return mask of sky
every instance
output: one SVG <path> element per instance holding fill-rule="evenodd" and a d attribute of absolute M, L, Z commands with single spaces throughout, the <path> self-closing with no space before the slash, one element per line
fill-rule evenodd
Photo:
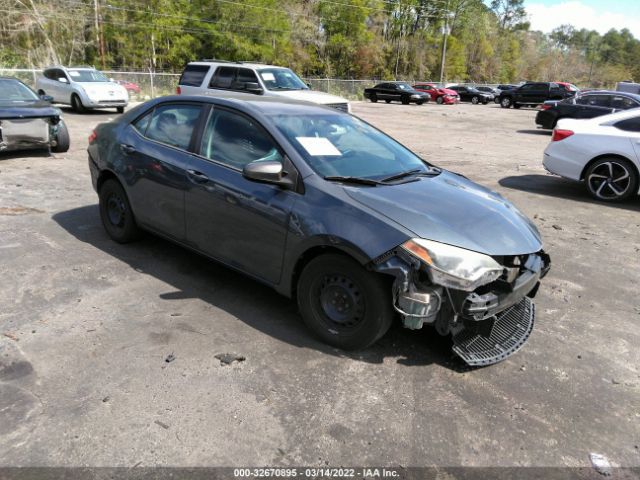
<path fill-rule="evenodd" d="M 640 39 L 640 0 L 525 0 L 525 6 L 529 15 L 532 30 L 540 30 L 546 33 L 563 24 L 571 24 L 578 29 L 583 28 L 595 30 L 601 33 L 605 33 L 612 28 L 620 29 L 627 28 L 632 32 L 635 37 Z"/>

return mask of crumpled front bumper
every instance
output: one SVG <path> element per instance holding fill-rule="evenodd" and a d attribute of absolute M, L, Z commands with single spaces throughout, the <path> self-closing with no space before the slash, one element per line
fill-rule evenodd
<path fill-rule="evenodd" d="M 531 254 L 501 258 L 501 263 L 504 267 L 504 273 L 501 278 L 472 292 L 468 292 L 447 288 L 431 283 L 421 262 L 398 249 L 375 260 L 377 271 L 395 275 L 393 297 L 394 307 L 402 317 L 405 327 L 418 330 L 425 324 L 434 326 L 440 335 L 451 335 L 454 343 L 453 351 L 470 365 L 488 365 L 502 361 L 522 347 L 531 333 L 535 319 L 535 308 L 531 299 L 536 296 L 541 280 L 550 269 L 550 257 L 543 251 Z"/>
<path fill-rule="evenodd" d="M 51 138 L 50 124 L 48 118 L 25 118 L 23 119 L 6 119 L 0 120 L 0 151 L 11 151 L 29 149 L 49 148 L 50 144 Z"/>

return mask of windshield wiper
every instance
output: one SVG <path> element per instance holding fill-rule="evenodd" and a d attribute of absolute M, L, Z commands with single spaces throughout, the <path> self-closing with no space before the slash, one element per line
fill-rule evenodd
<path fill-rule="evenodd" d="M 340 182 L 367 185 L 371 185 L 375 186 L 384 184 L 383 182 L 371 179 L 359 177 L 347 176 L 325 176 L 324 179 L 328 181 L 336 181 Z"/>
<path fill-rule="evenodd" d="M 414 169 L 402 172 L 392 176 L 383 179 L 380 181 L 384 183 L 388 182 L 401 179 L 410 176 L 414 175 L 425 176 L 434 176 L 441 173 L 440 169 L 432 168 L 429 170 L 425 171 L 421 169 Z"/>

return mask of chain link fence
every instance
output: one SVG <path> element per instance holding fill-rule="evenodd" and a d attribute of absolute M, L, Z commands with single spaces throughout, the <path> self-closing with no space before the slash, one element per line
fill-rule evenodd
<path fill-rule="evenodd" d="M 161 72 L 146 72 L 112 71 L 106 70 L 102 72 L 108 77 L 116 81 L 125 81 L 137 85 L 128 90 L 132 101 L 142 101 L 156 97 L 174 94 L 181 74 Z M 374 79 L 356 79 L 350 80 L 326 78 L 302 78 L 313 90 L 325 92 L 353 100 L 364 100 L 363 91 L 366 89 L 386 80 Z M 42 75 L 42 70 L 36 69 L 24 69 L 4 68 L 0 67 L 0 76 L 11 76 L 19 79 L 35 89 L 37 78 Z M 495 87 L 496 84 L 485 83 L 484 85 Z M 411 84 L 414 80 L 405 80 Z M 450 81 L 447 85 L 455 84 Z M 429 82 L 437 84 L 439 82 Z"/>

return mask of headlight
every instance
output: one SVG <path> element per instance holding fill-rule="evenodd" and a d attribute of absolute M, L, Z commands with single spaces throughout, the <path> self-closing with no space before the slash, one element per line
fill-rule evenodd
<path fill-rule="evenodd" d="M 466 291 L 473 291 L 480 286 L 487 284 L 499 278 L 503 272 L 503 267 L 492 258 L 487 255 L 454 246 L 420 238 L 415 238 L 405 242 L 401 247 L 425 263 L 428 267 L 427 271 L 433 283 L 446 287 Z"/>

